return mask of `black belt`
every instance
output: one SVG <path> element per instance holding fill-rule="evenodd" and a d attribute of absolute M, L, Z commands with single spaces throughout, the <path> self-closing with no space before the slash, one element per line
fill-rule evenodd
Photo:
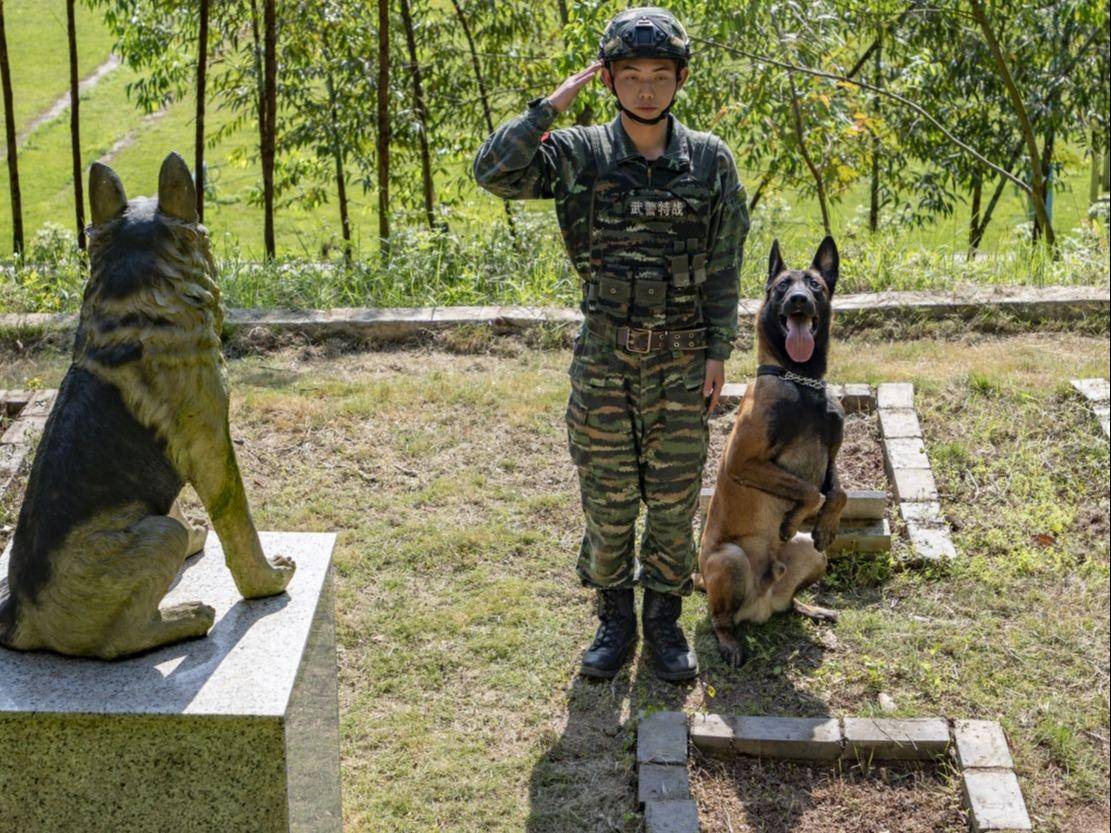
<path fill-rule="evenodd" d="M 687 351 L 702 350 L 706 348 L 706 328 L 670 331 L 647 329 L 639 329 L 627 326 L 616 325 L 596 317 L 587 317 L 586 322 L 587 329 L 593 334 L 633 353 L 644 354 L 657 350 L 680 350 Z"/>

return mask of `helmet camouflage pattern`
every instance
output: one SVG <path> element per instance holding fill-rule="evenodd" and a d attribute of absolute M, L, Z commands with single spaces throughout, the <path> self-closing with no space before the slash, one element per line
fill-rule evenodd
<path fill-rule="evenodd" d="M 671 12 L 658 7 L 637 7 L 620 12 L 608 24 L 600 40 L 598 58 L 608 63 L 617 60 L 644 57 L 656 57 L 674 59 L 684 66 L 691 56 L 690 40 L 683 26 Z"/>

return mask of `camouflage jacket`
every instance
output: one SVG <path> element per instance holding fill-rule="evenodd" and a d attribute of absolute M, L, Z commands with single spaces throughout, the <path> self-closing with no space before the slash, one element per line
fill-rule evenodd
<path fill-rule="evenodd" d="M 660 159 L 648 163 L 633 145 L 618 117 L 608 124 L 548 131 L 558 115 L 546 99 L 530 101 L 528 111 L 498 128 L 479 149 L 473 169 L 477 183 L 493 194 L 506 199 L 554 198 L 564 242 L 572 263 L 584 285 L 583 314 L 602 313 L 646 327 L 707 326 L 708 358 L 727 359 L 737 327 L 738 274 L 749 224 L 746 197 L 731 154 L 723 142 L 712 134 L 692 131 L 669 115 L 669 143 Z M 663 284 L 669 301 L 666 319 L 638 306 L 641 287 Z M 617 300 L 606 303 L 611 292 Z"/>

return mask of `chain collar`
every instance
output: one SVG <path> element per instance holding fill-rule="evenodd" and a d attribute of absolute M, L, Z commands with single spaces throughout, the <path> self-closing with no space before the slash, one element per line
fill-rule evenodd
<path fill-rule="evenodd" d="M 793 383 L 820 391 L 824 391 L 828 384 L 823 380 L 802 375 L 775 365 L 762 365 L 757 368 L 757 375 L 773 375 Z"/>

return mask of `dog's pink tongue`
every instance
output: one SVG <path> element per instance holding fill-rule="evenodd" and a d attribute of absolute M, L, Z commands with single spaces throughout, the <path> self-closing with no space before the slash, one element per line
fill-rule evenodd
<path fill-rule="evenodd" d="M 788 332 L 786 342 L 786 348 L 789 356 L 795 363 L 805 363 L 811 358 L 814 348 L 814 340 L 810 328 L 811 320 L 809 316 L 799 314 L 788 316 Z"/>

